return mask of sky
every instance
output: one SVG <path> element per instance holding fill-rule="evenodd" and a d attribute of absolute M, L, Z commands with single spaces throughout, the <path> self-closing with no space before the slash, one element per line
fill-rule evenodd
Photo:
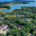
<path fill-rule="evenodd" d="M 0 2 L 9 1 L 13 1 L 11 0 L 0 0 Z M 36 3 L 36 0 L 35 1 Z"/>

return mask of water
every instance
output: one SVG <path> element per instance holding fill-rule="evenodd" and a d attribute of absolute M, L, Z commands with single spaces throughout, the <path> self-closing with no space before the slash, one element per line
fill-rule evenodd
<path fill-rule="evenodd" d="M 26 6 L 30 7 L 28 6 L 35 6 L 36 8 L 36 2 L 32 2 L 29 4 L 24 4 L 12 5 L 8 5 L 12 8 L 10 9 L 1 10 L 1 11 L 6 12 L 8 12 L 12 10 L 18 9 L 22 7 Z"/>

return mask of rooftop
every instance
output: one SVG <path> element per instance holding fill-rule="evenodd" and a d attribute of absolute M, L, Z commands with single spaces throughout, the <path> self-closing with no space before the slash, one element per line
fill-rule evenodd
<path fill-rule="evenodd" d="M 8 26 L 6 24 L 2 24 L 0 27 L 1 30 L 2 28 Z"/>

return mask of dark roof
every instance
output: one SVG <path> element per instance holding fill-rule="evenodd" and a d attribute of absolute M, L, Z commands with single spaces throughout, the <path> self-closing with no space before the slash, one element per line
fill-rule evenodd
<path fill-rule="evenodd" d="M 33 36 L 36 36 L 36 32 L 35 35 Z"/>

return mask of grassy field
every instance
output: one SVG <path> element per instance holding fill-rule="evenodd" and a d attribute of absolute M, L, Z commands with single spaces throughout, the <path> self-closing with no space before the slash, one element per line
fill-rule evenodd
<path fill-rule="evenodd" d="M 12 17 L 16 17 L 16 15 L 6 15 L 5 17 L 11 18 Z"/>

